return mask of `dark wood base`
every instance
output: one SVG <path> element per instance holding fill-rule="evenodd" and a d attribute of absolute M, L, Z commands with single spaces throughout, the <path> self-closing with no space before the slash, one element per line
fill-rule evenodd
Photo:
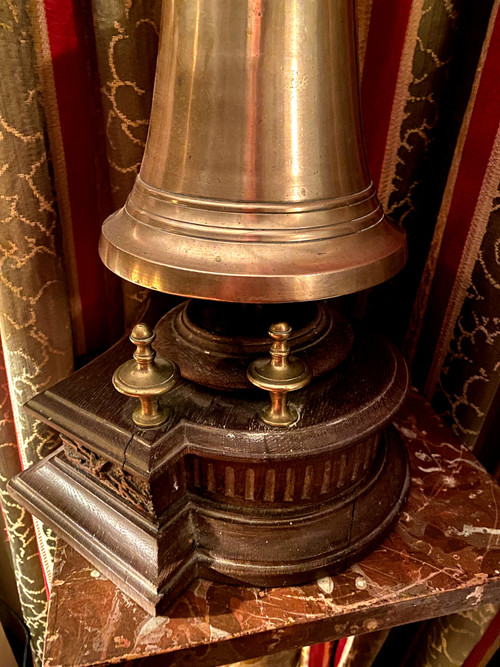
<path fill-rule="evenodd" d="M 65 446 L 11 481 L 12 495 L 71 544 L 148 611 L 158 614 L 197 576 L 268 586 L 301 583 L 321 574 L 340 571 L 379 542 L 393 523 L 408 491 L 409 477 L 405 453 L 397 435 L 387 426 L 407 395 L 408 373 L 403 359 L 394 347 L 384 339 L 358 331 L 351 353 L 332 371 L 316 379 L 291 397 L 301 419 L 285 430 L 263 424 L 258 415 L 267 401 L 264 391 L 223 391 L 204 387 L 184 379 L 162 400 L 172 416 L 164 426 L 145 430 L 134 426 L 131 417 L 136 402 L 113 391 L 110 378 L 115 367 L 130 355 L 130 345 L 125 340 L 73 376 L 31 400 L 27 408 L 59 431 Z"/>
<path fill-rule="evenodd" d="M 61 541 L 57 550 L 44 656 L 48 665 L 108 667 L 117 663 L 131 667 L 214 666 L 242 661 L 273 653 L 276 664 L 280 664 L 277 651 L 375 631 L 465 610 L 496 603 L 500 600 L 500 518 L 491 508 L 500 505 L 500 488 L 467 449 L 463 448 L 420 396 L 413 392 L 395 420 L 410 458 L 412 484 L 405 507 L 386 539 L 355 565 L 332 577 L 321 577 L 306 584 L 287 587 L 258 589 L 197 579 L 169 608 L 166 616 L 154 619 L 120 592 L 113 583 L 98 575 L 85 559 Z"/>
<path fill-rule="evenodd" d="M 345 359 L 353 346 L 353 334 L 349 322 L 337 313 L 330 302 L 312 302 L 301 304 L 246 305 L 217 302 L 208 303 L 198 300 L 188 300 L 173 308 L 159 323 L 156 330 L 162 354 L 179 365 L 182 377 L 204 386 L 224 390 L 247 389 L 252 388 L 246 376 L 247 368 L 254 359 L 269 355 L 270 338 L 263 335 L 273 322 L 288 322 L 293 329 L 289 342 L 293 354 L 298 356 L 309 366 L 314 378 L 332 370 Z"/>
<path fill-rule="evenodd" d="M 407 456 L 396 431 L 390 427 L 384 434 L 375 469 L 356 485 L 330 502 L 315 504 L 306 508 L 249 515 L 230 511 L 216 503 L 188 493 L 165 513 L 159 526 L 146 521 L 140 513 L 118 502 L 115 496 L 96 481 L 68 463 L 63 448 L 19 475 L 11 484 L 12 495 L 75 548 L 151 614 L 157 614 L 166 608 L 197 576 L 262 586 L 279 586 L 303 583 L 317 576 L 341 571 L 379 543 L 393 524 L 407 495 L 409 484 Z"/>

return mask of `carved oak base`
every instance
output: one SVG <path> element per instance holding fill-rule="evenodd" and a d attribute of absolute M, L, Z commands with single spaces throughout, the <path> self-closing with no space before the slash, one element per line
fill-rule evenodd
<path fill-rule="evenodd" d="M 196 575 L 266 586 L 300 583 L 324 573 L 341 570 L 379 542 L 391 526 L 408 492 L 409 476 L 406 455 L 396 433 L 388 425 L 406 395 L 408 379 L 406 366 L 399 353 L 384 339 L 357 332 L 351 352 L 334 370 L 315 379 L 308 387 L 293 394 L 292 400 L 301 417 L 298 423 L 284 430 L 265 425 L 257 416 L 268 398 L 261 392 L 213 390 L 183 379 L 163 400 L 172 417 L 160 428 L 143 430 L 130 421 L 135 401 L 116 393 L 111 386 L 112 371 L 130 355 L 131 345 L 125 340 L 68 379 L 30 401 L 29 410 L 61 432 L 64 446 L 11 481 L 11 494 L 70 543 L 149 612 L 159 614 Z M 161 356 L 161 322 L 157 325 L 158 351 Z"/>
<path fill-rule="evenodd" d="M 188 492 L 165 512 L 159 524 L 145 520 L 143 514 L 119 501 L 110 490 L 69 462 L 62 448 L 18 477 L 13 486 L 13 495 L 21 498 L 24 505 L 51 527 L 150 613 L 159 614 L 196 577 L 232 579 L 262 586 L 292 585 L 306 581 L 316 576 L 341 570 L 381 541 L 399 512 L 408 490 L 406 453 L 395 430 L 390 427 L 384 435 L 371 471 L 355 484 L 328 501 L 282 510 L 243 513 Z M 303 479 L 298 494 L 304 494 Z"/>

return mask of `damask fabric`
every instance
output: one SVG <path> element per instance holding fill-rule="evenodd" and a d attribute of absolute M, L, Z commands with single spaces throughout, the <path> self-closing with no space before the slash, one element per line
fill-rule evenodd
<path fill-rule="evenodd" d="M 123 284 L 101 265 L 97 252 L 100 224 L 106 215 L 124 202 L 140 163 L 146 137 L 154 76 L 161 0 L 10 0 L 0 4 L 0 329 L 5 361 L 0 428 L 0 490 L 23 612 L 31 632 L 36 660 L 41 660 L 52 542 L 51 534 L 11 501 L 5 490 L 6 479 L 50 451 L 56 444 L 50 431 L 26 415 L 21 406 L 31 396 L 72 372 L 73 365 L 109 346 L 132 321 L 145 292 Z M 398 277 L 360 297 L 355 310 L 368 321 L 382 327 L 402 345 L 413 368 L 414 380 L 470 447 L 476 447 L 494 471 L 500 457 L 493 434 L 500 391 L 498 384 L 500 300 L 499 217 L 500 25 L 499 0 L 357 0 L 363 114 L 369 167 L 387 212 L 408 232 L 409 264 Z M 464 632 L 457 619 L 435 621 L 419 631 L 421 662 L 442 639 L 459 647 L 456 655 L 470 655 L 487 622 L 483 612 L 465 617 L 477 630 Z M 368 648 L 364 637 L 351 642 L 349 664 L 372 664 L 379 646 L 391 647 L 393 632 Z M 402 664 L 404 657 L 395 652 L 391 664 Z"/>
<path fill-rule="evenodd" d="M 6 489 L 7 481 L 21 470 L 21 466 L 5 368 L 2 357 L 0 365 L 0 497 L 8 535 L 14 572 L 16 577 L 21 610 L 32 637 L 35 651 L 39 656 L 43 648 L 43 636 L 46 619 L 47 596 L 33 521 L 31 515 L 11 500 Z"/>
<path fill-rule="evenodd" d="M 3 509 L 5 513 L 23 613 L 32 634 L 35 652 L 41 654 L 46 610 L 46 592 L 42 569 L 50 578 L 52 535 L 38 523 L 34 526 L 31 517 L 13 503 L 5 494 L 5 484 L 8 478 L 50 451 L 56 441 L 51 431 L 28 416 L 20 407 L 31 396 L 72 371 L 73 355 L 65 274 L 59 244 L 58 219 L 45 138 L 45 125 L 31 23 L 24 2 L 3 3 L 0 7 L 0 60 L 3 70 L 0 80 L 0 200 L 1 212 L 0 289 L 1 311 L 0 328 L 5 360 L 5 372 L 1 383 L 3 392 L 2 405 L 0 464 Z"/>
<path fill-rule="evenodd" d="M 477 643 L 496 614 L 496 608 L 492 605 L 486 605 L 479 608 L 473 609 L 460 613 L 437 619 L 424 627 L 424 631 L 420 637 L 417 646 L 418 650 L 411 652 L 406 663 L 408 667 L 453 667 L 457 665 L 463 665 L 469 656 L 472 649 Z"/>

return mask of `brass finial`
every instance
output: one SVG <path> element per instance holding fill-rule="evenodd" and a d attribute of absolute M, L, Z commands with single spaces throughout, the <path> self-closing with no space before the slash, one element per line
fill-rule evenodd
<path fill-rule="evenodd" d="M 176 365 L 171 361 L 156 357 L 156 352 L 151 348 L 156 336 L 147 324 L 139 323 L 134 328 L 130 336 L 130 341 L 137 346 L 132 359 L 124 363 L 114 372 L 112 380 L 114 386 L 120 393 L 140 399 L 140 405 L 134 411 L 132 416 L 134 423 L 143 428 L 159 426 L 165 422 L 168 416 L 168 410 L 159 404 L 159 396 L 171 390 L 178 380 L 178 370 Z"/>
<path fill-rule="evenodd" d="M 288 343 L 292 330 L 289 324 L 283 322 L 271 325 L 268 333 L 273 341 L 270 348 L 270 358 L 259 358 L 251 364 L 247 371 L 247 376 L 250 382 L 260 388 L 270 392 L 270 405 L 262 411 L 261 417 L 264 422 L 271 425 L 282 427 L 290 426 L 298 420 L 298 414 L 296 408 L 288 402 L 288 393 L 299 389 L 305 386 L 310 382 L 312 375 L 310 370 L 305 363 L 290 354 L 290 347 Z"/>

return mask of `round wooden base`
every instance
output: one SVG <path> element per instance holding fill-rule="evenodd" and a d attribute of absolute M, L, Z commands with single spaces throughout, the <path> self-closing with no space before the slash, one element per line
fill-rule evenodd
<path fill-rule="evenodd" d="M 397 517 L 409 490 L 409 471 L 406 452 L 396 431 L 391 426 L 383 433 L 373 464 L 357 481 L 343 492 L 330 496 L 329 500 L 283 511 L 239 512 L 208 502 L 198 502 L 197 527 L 200 543 L 200 556 L 210 569 L 240 582 L 261 586 L 279 586 L 303 583 L 314 577 L 341 571 L 372 549 L 382 540 Z"/>
<path fill-rule="evenodd" d="M 405 452 L 390 422 L 407 394 L 408 372 L 400 353 L 385 339 L 358 330 L 352 350 L 342 362 L 291 397 L 300 419 L 286 430 L 269 426 L 258 417 L 268 399 L 264 391 L 217 391 L 184 379 L 161 400 L 171 418 L 157 430 L 135 428 L 131 416 L 136 403 L 112 390 L 111 379 L 114 368 L 131 356 L 131 346 L 126 340 L 66 380 L 31 400 L 28 409 L 60 431 L 65 446 L 11 481 L 11 494 L 64 538 L 152 614 L 161 612 L 197 575 L 267 586 L 299 583 L 325 573 L 341 570 L 379 542 L 393 523 L 408 491 L 409 475 Z M 162 356 L 161 338 L 156 348 Z"/>
<path fill-rule="evenodd" d="M 168 312 L 157 325 L 157 337 L 160 342 L 161 352 L 179 366 L 183 377 L 203 386 L 228 391 L 251 388 L 246 375 L 247 368 L 254 359 L 269 355 L 270 340 L 266 332 L 272 323 L 284 321 L 292 326 L 292 334 L 289 342 L 293 353 L 299 356 L 309 366 L 315 378 L 332 370 L 345 359 L 353 346 L 353 334 L 349 322 L 333 309 L 331 302 L 314 302 L 299 304 L 283 304 L 263 305 L 208 302 L 192 299 L 180 304 Z"/>

